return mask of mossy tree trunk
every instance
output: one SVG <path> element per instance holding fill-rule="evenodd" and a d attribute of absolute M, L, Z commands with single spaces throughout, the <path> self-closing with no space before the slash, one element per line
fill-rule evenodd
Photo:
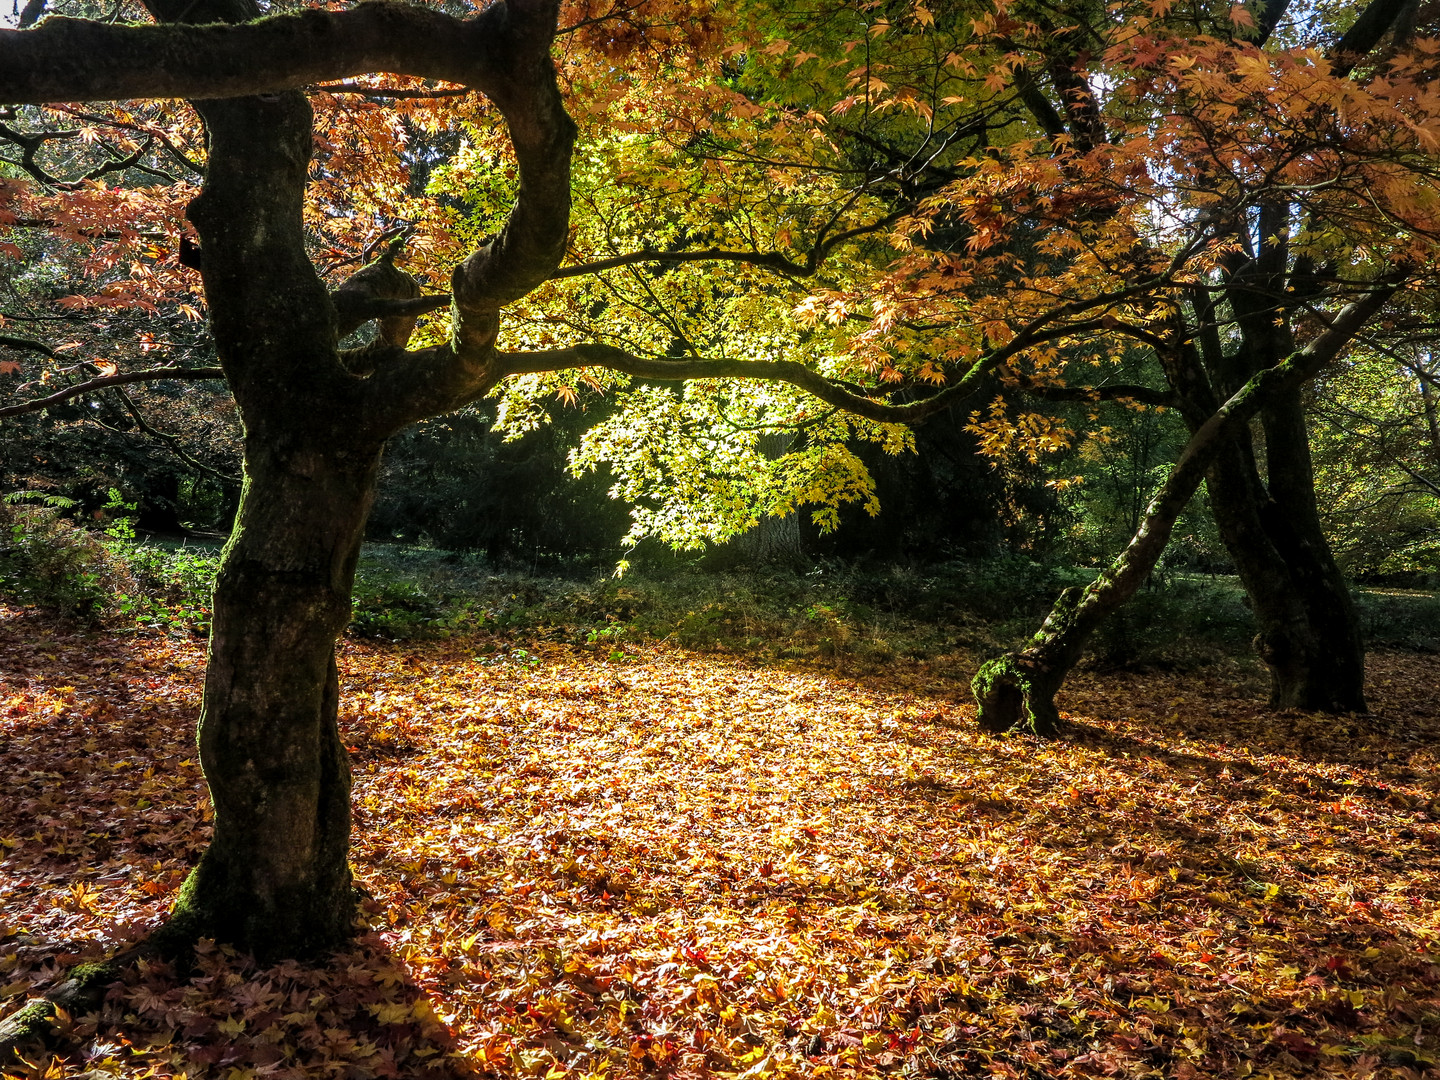
<path fill-rule="evenodd" d="M 364 400 L 337 352 L 333 305 L 304 252 L 301 212 L 311 139 L 311 111 L 302 94 L 199 103 L 211 145 L 206 183 L 188 213 L 201 237 L 204 278 L 220 355 L 243 418 L 245 483 L 235 527 L 217 578 L 209 659 L 199 733 L 200 756 L 215 807 L 214 839 L 186 883 L 172 917 L 171 932 L 214 937 L 265 955 L 310 955 L 335 946 L 350 933 L 354 906 L 348 865 L 350 773 L 337 728 L 336 640 L 348 622 L 353 575 L 378 469 L 383 434 L 364 421 Z"/>
<path fill-rule="evenodd" d="M 214 937 L 266 957 L 313 956 L 335 947 L 351 934 L 355 910 L 348 857 L 350 825 L 350 770 L 338 730 L 337 640 L 349 621 L 354 573 L 385 441 L 409 422 L 455 408 L 487 392 L 504 370 L 494 344 L 499 309 L 549 276 L 563 254 L 569 211 L 569 153 L 575 130 L 563 108 L 548 52 L 557 10 L 548 0 L 518 0 L 502 12 L 477 58 L 474 85 L 484 87 L 508 118 L 521 174 L 521 194 L 502 232 L 458 269 L 452 299 L 453 342 L 413 352 L 384 337 L 359 356 L 341 353 L 335 300 L 307 257 L 302 209 L 313 137 L 311 108 L 298 90 L 195 102 L 208 132 L 205 184 L 187 212 L 200 237 L 201 267 L 218 354 L 244 424 L 244 485 L 237 521 L 217 578 L 208 665 L 199 729 L 200 756 L 215 808 L 214 838 L 186 883 L 160 939 L 179 950 L 200 935 Z M 160 21 L 241 22 L 259 15 L 250 0 L 151 0 Z M 395 316 L 393 291 L 376 293 L 363 270 L 339 294 L 351 321 L 373 299 L 374 317 Z"/>
<path fill-rule="evenodd" d="M 1323 333 L 1305 348 L 1253 376 L 1209 416 L 1193 426 L 1193 432 L 1174 468 L 1148 505 L 1143 521 L 1122 555 L 1088 587 L 1065 590 L 1026 649 L 984 663 L 971 683 L 977 706 L 977 721 L 983 730 L 998 733 L 1017 729 L 1045 737 L 1057 734 L 1061 721 L 1054 697 L 1081 656 L 1091 633 L 1106 617 L 1132 597 L 1151 572 L 1165 549 L 1177 518 L 1213 466 L 1236 445 L 1236 441 L 1261 409 L 1286 397 L 1330 360 L 1390 295 L 1392 288 L 1382 284 L 1342 310 Z"/>
<path fill-rule="evenodd" d="M 214 838 L 182 892 L 173 917 L 189 936 L 201 933 L 267 955 L 311 955 L 336 945 L 350 933 L 354 906 L 348 865 L 350 770 L 337 728 L 338 686 L 335 645 L 350 616 L 350 589 L 379 459 L 379 446 L 309 445 L 278 455 L 248 444 L 247 483 L 239 518 L 216 582 L 212 636 L 199 734 L 200 753 L 215 809 Z"/>

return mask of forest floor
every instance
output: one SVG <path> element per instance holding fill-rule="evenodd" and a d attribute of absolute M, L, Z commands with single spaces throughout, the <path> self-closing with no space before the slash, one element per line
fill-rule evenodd
<path fill-rule="evenodd" d="M 697 1077 L 1428 1076 L 1440 1060 L 1440 655 L 1381 651 L 1370 658 L 1371 715 L 1338 718 L 1265 711 L 1256 682 L 1227 668 L 1078 674 L 1060 701 L 1073 724 L 1061 742 L 978 734 L 962 670 L 946 662 L 901 658 L 858 675 L 626 641 L 613 648 L 479 635 L 425 643 L 343 642 L 342 726 L 355 763 L 354 871 L 368 898 L 357 944 L 325 965 L 261 967 L 225 948 L 203 947 L 193 973 L 141 964 L 111 989 L 99 1013 L 66 1017 L 55 1056 L 0 1068 L 5 1077 L 175 1077 Z M 17 607 L 0 607 L 0 1003 L 7 1014 L 72 966 L 142 937 L 161 917 L 207 840 L 209 811 L 193 744 L 204 644 L 186 635 L 86 632 Z"/>

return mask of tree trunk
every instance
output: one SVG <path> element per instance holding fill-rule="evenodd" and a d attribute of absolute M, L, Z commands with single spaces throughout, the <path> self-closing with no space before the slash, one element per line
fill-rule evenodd
<path fill-rule="evenodd" d="M 1298 391 L 1291 391 L 1266 407 L 1262 414 L 1267 450 L 1268 484 L 1261 478 L 1247 437 L 1226 450 L 1214 468 L 1207 484 L 1219 529 L 1247 593 L 1257 624 L 1256 651 L 1271 673 L 1271 707 L 1333 712 L 1367 711 L 1364 693 L 1364 642 L 1349 591 L 1320 526 L 1307 433 Z"/>
<path fill-rule="evenodd" d="M 466 84 L 486 92 L 505 114 L 520 175 L 519 195 L 500 233 L 466 259 L 453 278 L 452 342 L 413 352 L 404 349 L 408 320 L 389 323 L 387 336 L 360 357 L 340 355 L 336 306 L 308 256 L 303 209 L 313 138 L 313 115 L 303 92 L 291 91 L 193 101 L 206 126 L 208 156 L 203 189 L 186 211 L 200 237 L 199 259 L 218 356 L 245 427 L 244 485 L 237 522 L 218 574 L 199 744 L 215 810 L 214 836 L 158 936 L 165 951 L 182 951 L 199 935 L 213 936 L 267 958 L 317 956 L 351 934 L 354 908 L 348 862 L 350 773 L 336 723 L 339 689 L 334 645 L 349 620 L 354 571 L 385 440 L 409 422 L 452 410 L 483 395 L 504 372 L 494 345 L 500 307 L 548 279 L 563 255 L 568 234 L 570 153 L 575 129 L 563 107 L 550 54 L 558 7 L 544 0 L 501 4 Z M 159 21 L 244 22 L 260 14 L 254 0 L 145 0 Z M 365 308 L 365 301 L 415 294 L 392 266 L 378 289 L 373 266 L 344 297 L 348 318 L 397 316 L 393 307 Z"/>
<path fill-rule="evenodd" d="M 363 529 L 373 496 L 384 435 L 365 414 L 364 381 L 346 369 L 338 353 L 335 309 L 306 254 L 302 210 L 311 146 L 312 111 L 301 93 L 195 102 L 207 126 L 209 157 L 204 187 L 187 211 L 201 238 L 201 267 L 219 354 L 244 424 L 244 485 L 235 527 L 217 576 L 208 665 L 199 732 L 200 757 L 215 808 L 213 840 L 183 888 L 161 937 L 178 951 L 199 936 L 214 937 L 266 958 L 315 956 L 332 949 L 351 935 L 355 907 L 348 864 L 350 771 L 336 725 L 339 690 L 334 647 L 350 616 L 350 595 Z M 244 15 L 223 8 L 209 17 Z"/>
<path fill-rule="evenodd" d="M 213 627 L 199 738 L 201 760 L 215 807 L 214 839 L 182 890 L 171 924 L 188 939 L 207 935 L 268 957 L 317 955 L 349 937 L 355 909 L 348 866 L 350 770 L 336 724 L 338 693 L 335 644 L 350 618 L 350 594 L 364 523 L 371 503 L 379 459 L 378 445 L 346 453 L 331 446 L 297 447 L 282 455 L 251 443 L 247 444 L 247 483 L 239 518 L 216 582 Z"/>
<path fill-rule="evenodd" d="M 1346 583 L 1334 559 L 1320 522 L 1300 383 L 1296 383 L 1268 397 L 1260 414 L 1266 450 L 1266 477 L 1262 482 L 1248 431 L 1220 458 L 1208 485 L 1221 535 L 1248 593 L 1258 625 L 1256 651 L 1272 673 L 1271 707 L 1337 712 L 1364 711 L 1364 645 Z M 1224 393 L 1295 350 L 1287 297 L 1306 295 L 1287 284 L 1287 265 L 1304 280 L 1306 259 L 1293 260 L 1288 236 L 1294 208 L 1282 200 L 1260 204 L 1252 253 L 1230 252 L 1223 273 L 1224 295 L 1239 331 L 1239 346 L 1227 354 L 1220 340 L 1218 325 L 1211 318 L 1200 334 L 1200 349 L 1211 376 Z"/>
<path fill-rule="evenodd" d="M 1107 616 L 1125 603 L 1151 574 L 1167 544 L 1176 521 L 1204 477 L 1208 467 L 1259 406 L 1271 379 L 1256 377 L 1196 430 L 1160 490 L 1152 497 L 1138 529 L 1122 554 L 1092 583 L 1083 589 L 1070 587 L 1062 593 L 1029 645 L 1021 653 L 1009 653 L 982 665 L 972 682 L 980 728 L 995 733 L 1018 729 L 1046 738 L 1057 734 L 1062 722 L 1053 698 L 1080 657 L 1091 634 Z"/>

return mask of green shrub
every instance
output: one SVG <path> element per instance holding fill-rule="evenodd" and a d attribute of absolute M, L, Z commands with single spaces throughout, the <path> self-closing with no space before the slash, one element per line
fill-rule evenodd
<path fill-rule="evenodd" d="M 203 632 L 208 628 L 210 597 L 219 554 L 206 548 L 162 547 L 134 541 L 133 508 L 112 489 L 108 523 L 100 534 L 81 527 L 62 516 L 75 505 L 69 500 L 33 492 L 12 493 L 0 501 L 0 592 L 12 599 L 90 621 Z"/>
<path fill-rule="evenodd" d="M 359 636 L 395 640 L 447 638 L 459 633 L 472 632 L 487 624 L 487 612 L 477 609 L 473 601 L 460 597 L 433 594 L 414 582 L 386 575 L 374 576 L 362 570 L 357 579 L 352 602 L 353 613 L 349 631 Z"/>
<path fill-rule="evenodd" d="M 19 602 L 56 610 L 74 617 L 94 620 L 103 616 L 116 595 L 135 589 L 135 582 L 125 561 L 114 554 L 104 540 L 66 520 L 61 513 L 74 505 L 68 500 L 35 492 L 15 492 L 0 500 L 0 592 Z"/>
<path fill-rule="evenodd" d="M 134 593 L 116 597 L 114 616 L 140 626 L 160 627 L 198 634 L 208 632 L 214 580 L 220 560 L 220 551 L 214 547 L 113 541 L 109 545 L 112 554 L 124 559 L 138 585 Z"/>

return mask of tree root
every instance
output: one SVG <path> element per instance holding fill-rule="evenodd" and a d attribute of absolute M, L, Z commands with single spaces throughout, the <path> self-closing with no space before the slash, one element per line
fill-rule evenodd
<path fill-rule="evenodd" d="M 1062 722 L 1054 701 L 1055 687 L 1050 684 L 1055 680 L 1023 654 L 1007 654 L 983 664 L 970 684 L 977 706 L 977 721 L 983 730 L 997 734 L 1016 730 L 1051 739 L 1059 734 Z"/>
<path fill-rule="evenodd" d="M 67 978 L 40 997 L 30 999 L 25 1005 L 0 1022 L 0 1062 L 9 1061 L 21 1051 L 52 1047 L 62 1032 L 66 1015 L 97 1009 L 110 986 L 119 979 L 126 966 L 151 950 L 139 944 L 102 962 L 81 964 L 70 971 Z"/>

